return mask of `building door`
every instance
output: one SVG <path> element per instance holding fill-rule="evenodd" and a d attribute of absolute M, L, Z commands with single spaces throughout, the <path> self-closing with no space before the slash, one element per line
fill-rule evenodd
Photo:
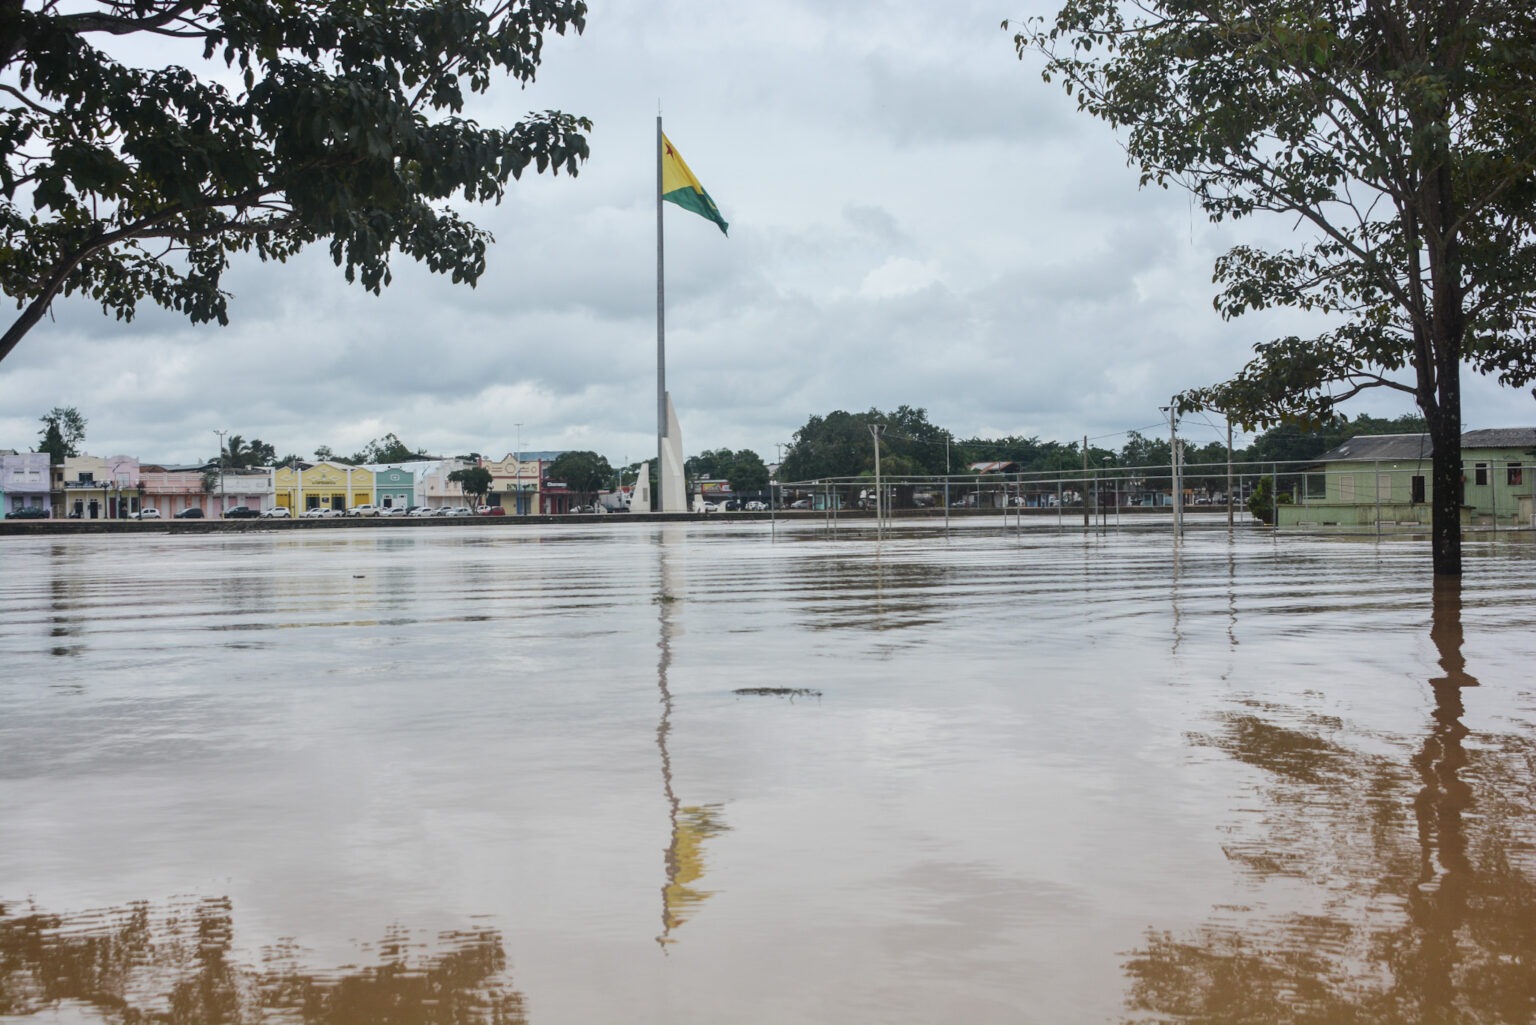
<path fill-rule="evenodd" d="M 1411 503 L 1421 504 L 1425 502 L 1425 477 L 1421 475 L 1416 475 L 1411 478 Z"/>

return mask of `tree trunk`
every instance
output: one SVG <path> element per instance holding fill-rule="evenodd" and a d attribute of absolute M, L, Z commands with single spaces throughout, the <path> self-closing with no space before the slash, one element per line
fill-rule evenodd
<path fill-rule="evenodd" d="M 1438 383 L 1439 401 L 1433 415 L 1425 415 L 1433 446 L 1432 470 L 1433 480 L 1431 537 L 1433 573 L 1438 576 L 1460 576 L 1462 572 L 1460 519 L 1464 480 L 1460 445 L 1461 421 L 1459 378 L 1459 364 L 1453 361 L 1441 361 Z"/>

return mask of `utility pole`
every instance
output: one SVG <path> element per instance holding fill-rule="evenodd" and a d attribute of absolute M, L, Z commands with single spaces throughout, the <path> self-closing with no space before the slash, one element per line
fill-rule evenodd
<path fill-rule="evenodd" d="M 224 444 L 224 438 L 229 432 L 225 430 L 214 429 L 212 432 L 218 436 L 220 441 L 219 466 L 220 516 L 225 511 L 226 501 L 225 494 L 224 471 L 226 460 Z"/>
<path fill-rule="evenodd" d="M 1229 419 L 1227 425 L 1227 463 L 1226 486 L 1226 501 L 1229 532 L 1234 528 L 1234 516 L 1232 496 L 1233 486 L 1233 460 L 1232 427 Z"/>
<path fill-rule="evenodd" d="M 1166 410 L 1169 416 L 1170 432 L 1170 478 L 1172 495 L 1174 531 L 1176 537 L 1182 534 L 1182 498 L 1179 451 L 1179 445 L 1176 428 L 1177 420 L 1177 396 L 1173 396 Z"/>
<path fill-rule="evenodd" d="M 777 450 L 777 461 L 769 482 L 769 502 L 771 535 L 776 537 L 776 506 L 782 498 L 782 487 L 779 487 L 777 501 L 774 494 L 775 485 L 779 483 L 779 479 L 782 468 L 784 443 L 774 443 Z"/>
<path fill-rule="evenodd" d="M 884 498 L 881 477 L 880 450 L 880 438 L 885 425 L 881 424 L 869 424 L 869 428 L 874 442 L 875 467 L 875 484 L 876 500 L 875 507 L 877 523 L 877 537 L 883 537 L 883 508 Z"/>
<path fill-rule="evenodd" d="M 527 515 L 523 497 L 523 478 L 521 432 L 522 422 L 515 422 L 516 434 L 515 473 L 513 485 L 514 497 L 514 515 Z"/>
<path fill-rule="evenodd" d="M 1088 476 L 1088 438 L 1084 435 L 1082 450 L 1082 481 L 1080 485 L 1080 496 L 1083 508 L 1083 524 L 1085 531 L 1091 527 L 1089 504 L 1087 492 Z"/>
<path fill-rule="evenodd" d="M 951 438 L 950 434 L 946 429 L 945 439 L 946 473 L 944 487 L 945 527 L 947 535 L 949 528 L 950 506 L 950 485 L 951 463 L 950 446 Z"/>

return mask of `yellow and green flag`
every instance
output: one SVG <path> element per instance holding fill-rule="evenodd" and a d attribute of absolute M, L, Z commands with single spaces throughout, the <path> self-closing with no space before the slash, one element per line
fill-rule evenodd
<path fill-rule="evenodd" d="M 698 214 L 714 222 L 728 235 L 728 226 L 714 202 L 668 139 L 663 135 L 661 198 Z"/>

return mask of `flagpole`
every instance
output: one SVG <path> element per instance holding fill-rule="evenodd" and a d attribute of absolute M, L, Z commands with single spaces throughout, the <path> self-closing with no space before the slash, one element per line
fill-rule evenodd
<path fill-rule="evenodd" d="M 664 326 L 664 261 L 662 193 L 663 185 L 663 142 L 662 117 L 659 112 L 656 121 L 656 225 L 657 259 L 657 454 L 658 475 L 665 472 L 664 451 L 667 427 Z M 656 511 L 682 511 L 665 508 L 664 482 L 659 475 L 658 481 L 664 485 L 656 490 Z"/>

